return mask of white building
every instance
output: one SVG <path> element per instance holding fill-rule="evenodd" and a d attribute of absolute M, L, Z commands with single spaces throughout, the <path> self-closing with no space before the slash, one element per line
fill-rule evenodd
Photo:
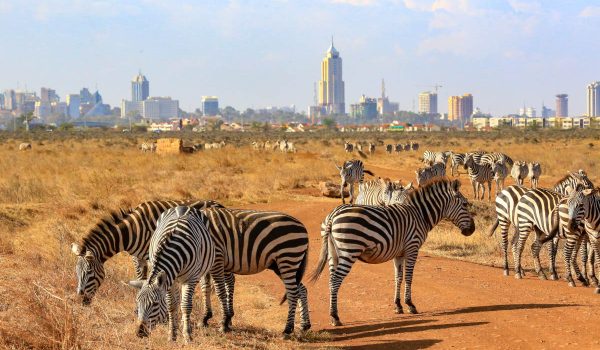
<path fill-rule="evenodd" d="M 132 101 L 122 100 L 121 107 L 121 117 L 125 118 L 129 116 L 140 116 L 144 119 L 151 120 L 164 120 L 172 118 L 177 118 L 179 115 L 179 101 L 171 99 L 170 97 L 151 97 L 143 101 Z"/>
<path fill-rule="evenodd" d="M 419 108 L 418 112 L 426 114 L 437 114 L 437 93 L 433 93 L 429 91 L 425 92 L 419 93 Z"/>
<path fill-rule="evenodd" d="M 600 116 L 600 80 L 592 83 L 587 86 L 587 116 L 591 117 L 595 117 Z"/>
<path fill-rule="evenodd" d="M 519 109 L 519 113 L 517 113 L 521 116 L 524 116 L 530 118 L 535 118 L 536 116 L 536 109 L 533 107 L 524 107 Z"/>

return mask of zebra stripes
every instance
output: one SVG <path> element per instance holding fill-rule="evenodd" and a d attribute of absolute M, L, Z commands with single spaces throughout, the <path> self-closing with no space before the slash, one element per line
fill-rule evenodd
<path fill-rule="evenodd" d="M 506 164 L 502 161 L 496 161 L 492 166 L 493 179 L 495 180 L 496 184 L 496 196 L 504 187 L 504 181 L 508 174 L 508 168 Z"/>
<path fill-rule="evenodd" d="M 177 321 L 175 317 L 177 310 L 177 306 L 172 294 L 175 281 L 181 285 L 181 307 L 184 339 L 188 343 L 191 339 L 192 327 L 190 323 L 193 296 L 196 285 L 212 266 L 215 260 L 215 247 L 207 227 L 207 218 L 201 211 L 185 206 L 179 206 L 165 210 L 159 218 L 156 229 L 150 241 L 149 258 L 151 269 L 147 280 L 130 281 L 130 285 L 139 289 L 136 299 L 138 311 L 138 337 L 148 337 L 152 328 L 159 320 L 160 306 L 167 300 L 168 315 L 170 332 L 169 339 L 174 342 L 177 337 Z"/>
<path fill-rule="evenodd" d="M 445 164 L 441 163 L 434 163 L 433 165 L 423 168 L 421 168 L 415 171 L 416 175 L 416 181 L 419 186 L 422 186 L 432 181 L 446 176 Z"/>
<path fill-rule="evenodd" d="M 528 177 L 530 178 L 531 186 L 534 189 L 538 187 L 539 178 L 541 175 L 542 171 L 541 166 L 539 163 L 535 162 L 533 163 L 528 163 Z"/>
<path fill-rule="evenodd" d="M 288 316 L 284 331 L 286 336 L 293 332 L 295 313 L 299 301 L 301 316 L 301 330 L 308 330 L 311 326 L 309 316 L 307 293 L 305 286 L 301 283 L 308 257 L 308 234 L 304 225 L 298 219 L 283 213 L 275 212 L 219 208 L 214 207 L 203 211 L 209 220 L 209 229 L 216 248 L 216 258 L 209 275 L 214 281 L 215 289 L 220 301 L 223 314 L 221 330 L 228 331 L 233 313 L 233 283 L 225 283 L 226 276 L 233 274 L 252 275 L 267 269 L 273 270 L 282 281 L 286 290 L 284 300 L 288 301 Z M 203 287 L 205 308 L 204 322 L 205 326 L 212 313 L 209 294 L 211 289 L 207 287 L 209 281 L 208 277 Z"/>
<path fill-rule="evenodd" d="M 125 251 L 132 255 L 137 279 L 144 279 L 147 274 L 147 264 L 150 239 L 156 227 L 156 223 L 160 215 L 167 209 L 181 205 L 185 205 L 200 210 L 210 207 L 222 207 L 222 205 L 214 201 L 150 201 L 140 204 L 136 208 L 113 213 L 96 224 L 83 239 L 82 244 L 72 243 L 72 252 L 77 256 L 76 271 L 78 284 L 76 293 L 81 297 L 82 305 L 89 305 L 105 277 L 104 262 L 120 252 Z"/>
<path fill-rule="evenodd" d="M 489 164 L 491 166 L 497 162 L 499 161 L 505 163 L 508 167 L 512 167 L 514 163 L 512 159 L 507 155 L 503 153 L 499 153 L 495 152 L 493 153 L 486 153 L 482 155 L 479 161 L 479 163 Z"/>
<path fill-rule="evenodd" d="M 519 185 L 523 185 L 523 182 L 526 177 L 527 179 L 529 169 L 527 163 L 526 163 L 522 161 L 518 161 L 513 164 L 511 171 L 511 175 L 515 180 L 515 182 Z"/>
<path fill-rule="evenodd" d="M 387 180 L 381 179 L 375 180 L 365 182 L 359 185 L 359 192 L 356 203 L 360 205 L 390 205 L 402 202 L 406 197 L 412 188 L 412 183 L 405 187 L 401 186 L 399 183 L 395 183 Z"/>
<path fill-rule="evenodd" d="M 459 175 L 458 168 L 458 166 L 460 166 L 464 165 L 465 155 L 464 153 L 451 153 L 450 157 L 451 163 L 451 175 L 454 176 Z"/>
<path fill-rule="evenodd" d="M 464 168 L 468 170 L 469 179 L 473 188 L 474 198 L 483 200 L 485 195 L 485 184 L 487 181 L 488 189 L 488 201 L 491 201 L 491 186 L 492 180 L 494 176 L 491 166 L 487 164 L 477 164 L 474 159 L 472 155 L 467 155 L 465 159 Z M 483 191 L 482 192 L 481 198 L 479 198 L 479 190 L 480 186 Z"/>
<path fill-rule="evenodd" d="M 589 189 L 594 188 L 593 183 L 589 179 L 585 171 L 579 168 L 578 172 L 570 172 L 561 179 L 554 185 L 553 190 L 564 195 L 569 195 L 577 186 L 579 184 L 583 185 L 584 189 Z"/>
<path fill-rule="evenodd" d="M 145 153 L 145 152 L 149 152 L 153 153 L 156 152 L 157 144 L 156 142 L 145 142 L 140 145 L 140 150 Z"/>
<path fill-rule="evenodd" d="M 423 155 L 423 162 L 427 164 L 442 163 L 445 165 L 447 161 L 451 154 L 451 152 L 449 151 L 438 152 L 426 150 Z"/>
<path fill-rule="evenodd" d="M 358 183 L 360 185 L 364 180 L 364 173 L 375 175 L 370 171 L 365 169 L 362 161 L 357 159 L 353 159 L 345 162 L 340 166 L 335 165 L 339 172 L 341 180 L 340 193 L 341 193 L 342 203 L 345 204 L 344 191 L 345 184 L 349 186 L 350 200 L 351 205 L 354 201 L 354 183 Z"/>
<path fill-rule="evenodd" d="M 465 197 L 459 192 L 460 181 L 440 180 L 419 188 L 408 197 L 405 203 L 388 206 L 355 206 L 343 205 L 336 208 L 327 216 L 321 226 L 322 245 L 318 265 L 311 277 L 312 282 L 317 280 L 328 261 L 330 273 L 330 315 L 333 326 L 341 325 L 338 314 L 337 299 L 339 288 L 357 260 L 372 264 L 386 262 L 393 259 L 395 268 L 395 304 L 397 313 L 404 313 L 400 301 L 400 287 L 403 277 L 403 269 L 406 268 L 406 277 L 404 300 L 411 313 L 418 313 L 412 301 L 411 290 L 413 272 L 419 249 L 426 239 L 429 232 L 443 219 L 448 219 L 461 230 L 462 235 L 469 236 L 475 231 L 474 221 L 467 208 L 468 203 Z"/>
<path fill-rule="evenodd" d="M 346 153 L 352 153 L 354 148 L 353 144 L 349 143 L 350 142 L 345 142 L 344 145 L 344 149 Z"/>
<path fill-rule="evenodd" d="M 590 277 L 594 285 L 596 286 L 595 293 L 600 295 L 600 287 L 594 271 L 594 257 L 599 260 L 600 256 L 600 197 L 599 188 L 587 189 L 583 191 L 583 198 L 580 204 L 581 208 L 580 217 L 581 222 L 583 222 L 586 234 L 591 247 L 591 273 Z M 572 211 L 575 213 L 578 211 Z"/>
<path fill-rule="evenodd" d="M 386 147 L 386 151 L 388 154 L 392 154 L 394 147 L 392 144 L 387 144 Z"/>

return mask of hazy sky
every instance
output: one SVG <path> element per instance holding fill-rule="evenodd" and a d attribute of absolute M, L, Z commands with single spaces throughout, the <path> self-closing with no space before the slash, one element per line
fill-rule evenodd
<path fill-rule="evenodd" d="M 440 110 L 446 112 L 448 95 L 473 93 L 475 106 L 497 115 L 515 112 L 525 103 L 540 109 L 542 102 L 554 109 L 556 93 L 569 93 L 570 115 L 585 113 L 585 85 L 600 78 L 600 1 L 516 0 L 376 0 L 253 1 L 80 0 L 0 0 L 0 89 L 22 87 L 38 91 L 41 86 L 54 87 L 60 96 L 78 92 L 82 86 L 99 89 L 107 103 L 117 106 L 122 98 L 130 98 L 130 81 L 140 68 L 150 81 L 150 94 L 177 97 L 183 109 L 192 110 L 199 106 L 201 95 L 218 95 L 222 106 L 229 105 L 239 108 L 294 104 L 303 111 L 313 100 L 313 83 L 320 78 L 320 62 L 333 37 L 342 57 L 347 105 L 357 100 L 362 93 L 372 96 L 380 95 L 381 78 L 385 78 L 388 95 L 404 109 L 410 110 L 419 92 L 436 83 L 443 85 L 439 92 Z"/>

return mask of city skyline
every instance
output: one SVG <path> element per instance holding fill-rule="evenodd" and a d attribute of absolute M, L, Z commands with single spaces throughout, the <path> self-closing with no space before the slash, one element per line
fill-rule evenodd
<path fill-rule="evenodd" d="M 440 101 L 468 90 L 478 97 L 474 107 L 496 115 L 509 114 L 524 103 L 539 108 L 543 102 L 551 105 L 557 92 L 569 94 L 569 115 L 583 115 L 586 111 L 586 85 L 600 78 L 594 60 L 600 53 L 597 45 L 589 45 L 600 32 L 600 7 L 589 1 L 556 2 L 518 1 L 388 1 L 348 0 L 304 2 L 273 1 L 258 6 L 246 1 L 200 4 L 189 2 L 134 1 L 124 4 L 113 0 L 87 3 L 49 0 L 40 4 L 32 1 L 1 1 L 0 6 L 0 29 L 9 34 L 3 44 L 10 48 L 3 61 L 1 89 L 23 87 L 36 91 L 43 86 L 49 86 L 64 96 L 79 91 L 81 86 L 97 86 L 103 93 L 105 102 L 117 107 L 120 100 L 129 96 L 128 78 L 140 69 L 153 80 L 153 95 L 178 97 L 184 110 L 192 111 L 199 106 L 202 95 L 218 95 L 225 105 L 240 109 L 277 105 L 307 106 L 312 103 L 313 83 L 319 80 L 319 62 L 331 34 L 335 37 L 337 48 L 344 53 L 345 107 L 363 95 L 378 96 L 381 77 L 387 81 L 387 96 L 400 103 L 401 110 L 411 110 L 424 85 L 444 84 L 438 94 Z M 307 27 L 307 17 L 320 25 Z M 215 17 L 206 19 L 207 13 L 214 13 Z"/>

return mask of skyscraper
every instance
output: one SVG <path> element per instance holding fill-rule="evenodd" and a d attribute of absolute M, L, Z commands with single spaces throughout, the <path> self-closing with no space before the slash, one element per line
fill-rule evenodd
<path fill-rule="evenodd" d="M 16 100 L 15 91 L 11 89 L 12 90 L 5 90 L 4 95 L 4 109 L 7 110 L 11 111 L 16 109 Z"/>
<path fill-rule="evenodd" d="M 457 120 L 463 123 L 469 120 L 469 119 L 473 113 L 473 96 L 470 94 L 465 94 L 462 96 L 450 96 L 448 100 L 448 120 L 453 121 Z"/>
<path fill-rule="evenodd" d="M 448 99 L 448 119 L 449 121 L 453 121 L 460 120 L 460 101 L 461 97 L 459 96 L 450 96 Z"/>
<path fill-rule="evenodd" d="M 430 114 L 438 114 L 437 107 L 437 93 L 433 93 L 429 91 L 425 92 L 419 93 L 419 110 L 418 108 L 419 113 Z"/>
<path fill-rule="evenodd" d="M 142 101 L 146 100 L 149 96 L 149 82 L 143 74 L 140 71 L 139 74 L 132 79 L 131 85 L 131 89 L 132 101 L 135 102 Z"/>
<path fill-rule="evenodd" d="M 318 101 L 320 106 L 324 107 L 327 114 L 345 114 L 345 96 L 344 82 L 342 78 L 342 59 L 334 46 L 332 37 L 331 45 L 327 51 L 326 56 L 323 60 L 321 66 L 321 79 L 319 83 L 319 92 Z"/>
<path fill-rule="evenodd" d="M 80 108 L 81 102 L 80 95 L 76 94 L 67 94 L 66 99 L 67 106 L 68 110 L 68 116 L 74 119 L 79 118 L 80 116 Z"/>
<path fill-rule="evenodd" d="M 215 116 L 219 114 L 219 104 L 218 97 L 216 96 L 202 96 L 201 101 L 201 105 L 202 111 L 204 116 Z"/>
<path fill-rule="evenodd" d="M 568 117 L 568 95 L 566 94 L 559 94 L 557 95 L 556 96 L 556 116 L 559 117 Z"/>
<path fill-rule="evenodd" d="M 595 117 L 600 116 L 600 80 L 592 83 L 587 86 L 587 116 L 591 117 Z"/>

